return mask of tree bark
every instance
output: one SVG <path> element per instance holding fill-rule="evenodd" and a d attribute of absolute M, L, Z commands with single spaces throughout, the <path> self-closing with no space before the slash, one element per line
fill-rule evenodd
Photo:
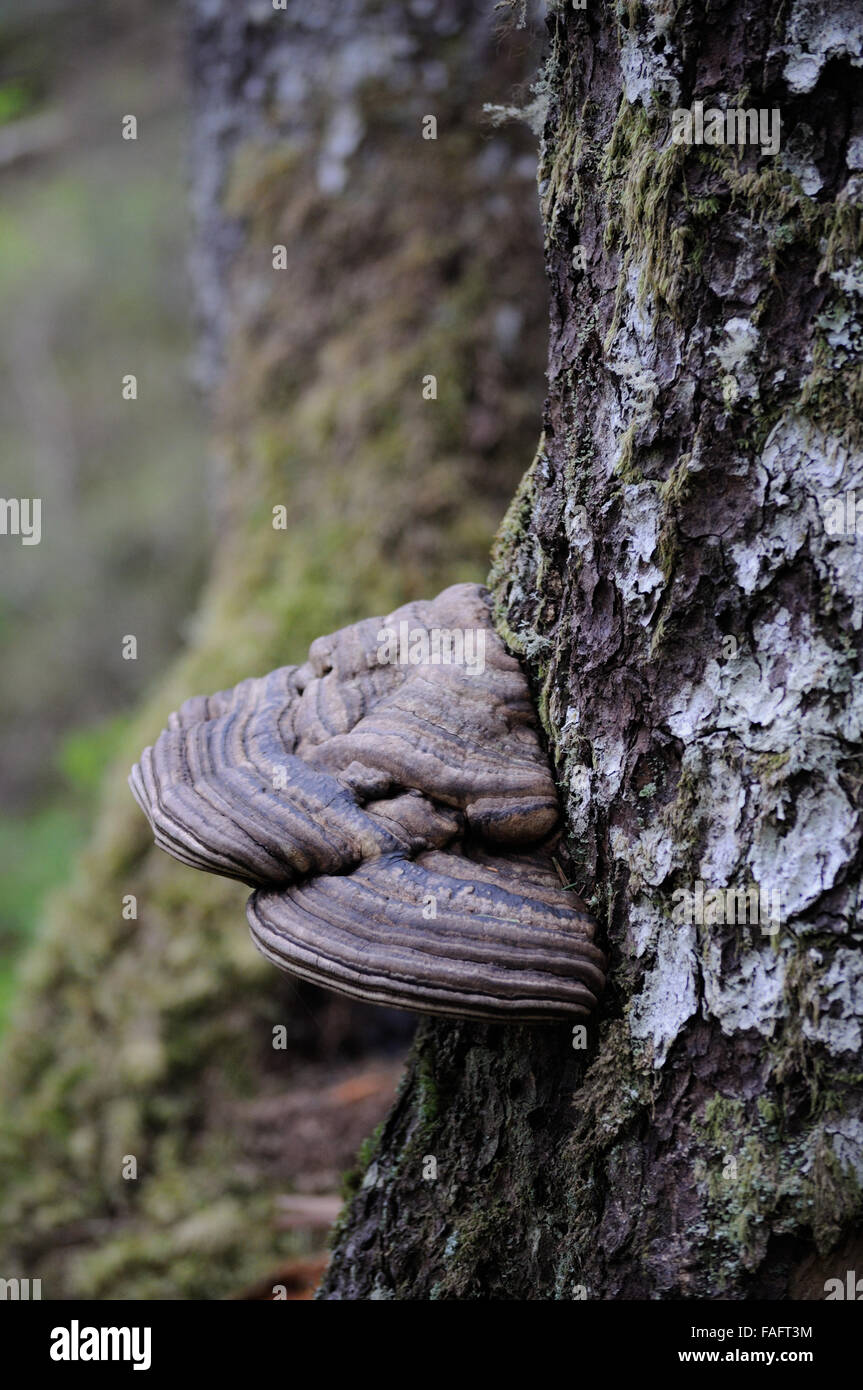
<path fill-rule="evenodd" d="M 548 392 L 542 441 L 499 534 L 492 578 L 498 628 L 527 667 L 561 792 L 574 880 L 591 898 L 610 957 L 610 983 L 582 1051 L 567 1027 L 510 1028 L 426 1021 L 418 1033 L 400 1096 L 381 1133 L 338 1234 L 321 1298 L 681 1299 L 824 1298 L 826 1281 L 862 1264 L 863 1102 L 859 1059 L 863 989 L 859 903 L 863 588 L 852 489 L 863 488 L 861 428 L 863 114 L 859 7 L 741 0 L 706 4 L 588 2 L 586 10 L 551 6 L 540 189 L 551 295 Z M 673 112 L 703 106 L 780 112 L 780 148 L 672 143 Z M 758 888 L 774 894 L 756 922 L 725 891 Z"/>

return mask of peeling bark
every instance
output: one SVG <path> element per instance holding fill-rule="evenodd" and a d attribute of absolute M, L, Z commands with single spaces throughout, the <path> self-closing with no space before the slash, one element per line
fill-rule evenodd
<path fill-rule="evenodd" d="M 851 491 L 863 498 L 863 346 L 861 21 L 859 7 L 735 0 L 709 5 L 634 2 L 551 8 L 540 190 L 551 295 L 549 387 L 541 446 L 500 530 L 492 578 L 498 628 L 529 671 L 567 817 L 573 882 L 592 895 L 611 956 L 611 983 L 582 1052 L 566 1027 L 510 1029 L 429 1021 L 419 1032 L 402 1090 L 339 1230 L 321 1298 L 817 1298 L 862 1255 L 863 1106 L 860 1063 L 863 969 L 859 907 L 863 582 Z M 781 149 L 671 144 L 672 112 L 696 103 L 780 111 Z M 735 921 L 736 892 L 766 891 L 760 920 Z M 853 534 L 837 534 L 839 510 Z"/>

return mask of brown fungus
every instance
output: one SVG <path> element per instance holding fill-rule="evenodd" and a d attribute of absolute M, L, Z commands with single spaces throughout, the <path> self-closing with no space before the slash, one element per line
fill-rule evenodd
<path fill-rule="evenodd" d="M 253 885 L 246 911 L 256 946 L 280 968 L 324 986 L 372 1002 L 456 1017 L 520 1021 L 546 1021 L 587 1015 L 604 985 L 604 955 L 593 943 L 594 923 L 582 902 L 561 886 L 551 858 L 560 818 L 555 788 L 539 741 L 527 681 L 491 625 L 486 591 L 472 583 L 451 586 L 431 602 L 411 602 L 384 619 L 367 619 L 314 642 L 303 667 L 285 667 L 212 696 L 189 699 L 132 771 L 130 783 L 160 846 L 184 862 Z"/>

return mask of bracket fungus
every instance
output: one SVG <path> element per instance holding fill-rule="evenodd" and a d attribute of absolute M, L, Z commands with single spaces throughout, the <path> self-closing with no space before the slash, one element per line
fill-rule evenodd
<path fill-rule="evenodd" d="M 285 667 L 226 691 L 186 701 L 132 771 L 130 783 L 161 847 L 183 862 L 252 885 L 247 914 L 255 944 L 272 962 L 292 974 L 359 999 L 433 1014 L 501 1021 L 546 1021 L 586 1016 L 604 985 L 604 955 L 593 942 L 595 926 L 583 903 L 560 885 L 552 858 L 560 813 L 550 769 L 540 744 L 527 679 L 492 627 L 487 592 L 475 584 L 448 587 L 434 601 L 409 603 L 386 618 L 364 620 L 313 642 L 305 665 Z"/>

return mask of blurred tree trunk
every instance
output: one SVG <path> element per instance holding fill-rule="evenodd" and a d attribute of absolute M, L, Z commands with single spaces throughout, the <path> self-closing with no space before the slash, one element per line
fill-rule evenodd
<path fill-rule="evenodd" d="M 350 1106 L 310 1104 L 296 1124 L 303 1096 L 327 1097 L 333 1068 L 408 1040 L 414 1020 L 297 984 L 273 968 L 249 942 L 242 886 L 189 870 L 158 850 L 126 784 L 128 768 L 182 700 L 304 658 L 315 637 L 464 579 L 483 579 L 490 539 L 532 447 L 542 396 L 546 301 L 535 193 L 536 141 L 521 123 L 494 129 L 482 105 L 509 103 L 536 71 L 536 34 L 502 28 L 488 0 L 294 0 L 278 11 L 266 0 L 187 0 L 193 95 L 193 198 L 197 224 L 190 257 L 204 320 L 203 376 L 211 388 L 215 420 L 214 469 L 200 510 L 216 517 L 213 569 L 185 651 L 143 703 L 104 787 L 100 820 L 76 880 L 59 894 L 27 964 L 0 1063 L 0 1270 L 43 1279 L 43 1298 L 221 1298 L 260 1280 L 304 1239 L 279 1229 L 274 1198 L 292 1184 L 332 1191 L 355 1149 Z M 123 1179 L 124 1154 L 137 1158 L 138 1180 Z M 436 116 L 437 140 L 423 139 L 423 120 Z M 422 395 L 425 375 L 437 377 L 437 399 Z M 119 603 L 114 631 L 130 631 Z M 277 506 L 286 511 L 285 529 L 273 526 Z M 96 635 L 119 653 L 113 631 Z"/>
<path fill-rule="evenodd" d="M 611 961 L 610 985 L 581 1052 L 566 1027 L 509 1029 L 429 1020 L 418 1034 L 404 1084 L 338 1235 L 322 1298 L 824 1298 L 826 1280 L 863 1266 L 860 1232 L 863 1131 L 860 1062 L 863 968 L 859 909 L 863 579 L 850 496 L 850 534 L 838 534 L 832 501 L 863 487 L 861 432 L 863 113 L 859 8 L 791 3 L 588 3 L 585 11 L 551 5 L 541 186 L 551 304 L 548 395 L 541 445 L 500 532 L 492 579 L 499 629 L 528 668 L 565 804 L 574 879 L 589 890 Z M 723 110 L 738 105 L 781 114 L 781 149 L 671 143 L 672 112 L 700 102 Z M 780 920 L 739 921 L 725 893 L 699 908 L 699 891 L 753 888 L 780 894 Z"/>

